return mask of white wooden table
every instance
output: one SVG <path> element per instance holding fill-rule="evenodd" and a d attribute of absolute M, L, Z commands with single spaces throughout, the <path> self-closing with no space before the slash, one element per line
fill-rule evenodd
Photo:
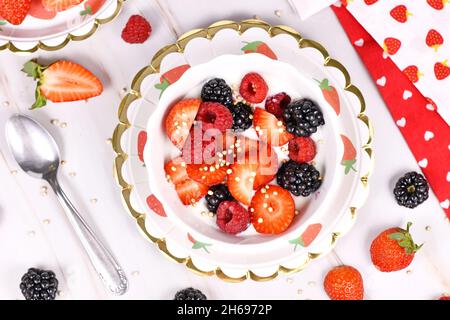
<path fill-rule="evenodd" d="M 129 0 L 121 16 L 114 22 L 105 26 L 93 37 L 81 43 L 74 43 L 55 53 L 39 52 L 30 56 L 18 56 L 3 51 L 0 55 L 0 299 L 22 299 L 19 288 L 20 276 L 31 266 L 53 269 L 60 281 L 59 299 L 102 299 L 113 298 L 106 293 L 90 264 L 54 196 L 46 184 L 22 173 L 9 154 L 3 133 L 4 124 L 10 115 L 17 112 L 29 114 L 44 124 L 56 138 L 62 149 L 63 159 L 67 162 L 62 166 L 61 179 L 79 209 L 100 234 L 119 260 L 131 281 L 128 293 L 118 299 L 171 299 L 177 290 L 189 286 L 201 289 L 212 299 L 327 299 L 322 287 L 323 278 L 329 268 L 340 263 L 350 264 L 359 269 L 364 279 L 367 299 L 435 299 L 443 293 L 450 293 L 450 225 L 433 194 L 425 204 L 412 211 L 398 206 L 391 195 L 392 185 L 398 176 L 409 170 L 419 170 L 416 163 L 369 76 L 331 10 L 327 9 L 303 22 L 286 0 Z M 300 273 L 265 283 L 257 283 L 250 280 L 239 284 L 224 283 L 216 278 L 200 277 L 169 261 L 138 232 L 133 220 L 123 209 L 118 189 L 113 178 L 113 152 L 109 140 L 117 121 L 116 112 L 122 96 L 137 71 L 148 63 L 153 54 L 162 46 L 171 43 L 179 35 L 193 28 L 203 27 L 222 19 L 241 20 L 256 15 L 272 24 L 287 24 L 299 30 L 303 36 L 317 40 L 351 71 L 353 82 L 362 90 L 368 105 L 368 113 L 375 127 L 376 169 L 370 182 L 371 192 L 365 207 L 361 210 L 355 228 L 340 241 L 332 254 L 313 263 Z M 34 83 L 20 71 L 23 64 L 31 58 L 38 58 L 45 63 L 64 58 L 79 62 L 101 77 L 106 89 L 102 96 L 87 102 L 53 105 L 34 111 L 27 110 L 33 101 Z M 407 270 L 386 274 L 377 271 L 371 263 L 369 252 L 370 242 L 376 234 L 386 227 L 406 225 L 406 221 L 414 221 L 413 232 L 418 243 L 425 242 L 424 247 Z M 129 16 L 138 13 L 149 19 L 153 27 L 152 38 L 143 45 L 130 46 L 121 41 L 120 34 Z"/>

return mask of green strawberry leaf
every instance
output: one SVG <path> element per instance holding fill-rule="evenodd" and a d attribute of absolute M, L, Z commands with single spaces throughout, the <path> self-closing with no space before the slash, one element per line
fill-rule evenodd
<path fill-rule="evenodd" d="M 243 48 L 242 46 L 241 51 L 251 51 L 255 52 L 260 45 L 264 43 L 261 41 L 254 41 L 247 43 Z"/>
<path fill-rule="evenodd" d="M 164 91 L 168 88 L 170 84 L 168 80 L 164 78 L 162 82 L 154 85 L 155 88 L 159 90 L 161 90 L 159 98 L 161 98 L 162 95 Z"/>
<path fill-rule="evenodd" d="M 36 94 L 35 92 L 36 100 L 35 102 L 30 109 L 31 110 L 43 107 L 43 106 L 47 105 L 47 100 L 43 95 L 42 96 L 40 92 L 40 88 L 39 85 L 36 89 Z"/>
<path fill-rule="evenodd" d="M 21 71 L 22 71 L 27 74 L 27 76 L 31 77 L 36 80 L 36 79 L 40 79 L 42 77 L 42 73 L 44 70 L 45 69 L 34 60 L 31 60 L 24 64 L 24 65 Z"/>
<path fill-rule="evenodd" d="M 354 165 L 356 163 L 356 159 L 351 159 L 353 160 L 344 160 L 340 163 L 345 167 L 345 172 L 346 176 L 352 169 L 355 173 L 356 172 L 356 168 L 355 170 Z"/>
<path fill-rule="evenodd" d="M 402 229 L 399 229 L 399 231 L 391 234 L 390 233 L 389 238 L 394 240 L 397 241 L 398 245 L 403 248 L 404 248 L 406 253 L 409 254 L 413 254 L 419 250 L 423 245 L 423 244 L 419 245 L 415 244 L 409 230 L 412 224 L 413 223 L 409 222 L 408 221 L 406 230 Z"/>
<path fill-rule="evenodd" d="M 80 12 L 81 17 L 82 16 L 91 15 L 94 13 L 92 13 L 92 9 L 90 5 L 88 5 L 84 8 L 86 9 Z"/>
<path fill-rule="evenodd" d="M 212 245 L 213 244 L 209 244 L 198 241 L 197 241 L 193 244 L 192 248 L 195 249 L 203 249 L 208 253 L 210 253 L 207 248 L 207 247 Z"/>
<path fill-rule="evenodd" d="M 404 235 L 401 233 L 393 233 L 389 235 L 389 239 L 390 238 L 394 240 L 400 241 L 400 240 L 404 239 Z"/>
<path fill-rule="evenodd" d="M 1 25 L 5 25 L 8 23 L 4 20 L 0 20 L 0 27 Z"/>
<path fill-rule="evenodd" d="M 316 79 L 314 79 L 319 85 L 319 86 L 322 90 L 333 91 L 333 89 L 329 84 L 329 80 L 326 78 L 324 78 L 324 79 L 320 81 Z"/>
<path fill-rule="evenodd" d="M 302 238 L 301 236 L 295 239 L 289 240 L 289 244 L 290 243 L 295 245 L 294 250 L 294 252 L 299 244 L 300 246 L 304 247 L 304 243 Z"/>

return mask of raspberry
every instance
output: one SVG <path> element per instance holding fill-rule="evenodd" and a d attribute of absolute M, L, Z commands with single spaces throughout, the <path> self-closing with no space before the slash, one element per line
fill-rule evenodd
<path fill-rule="evenodd" d="M 122 38 L 125 42 L 133 44 L 140 43 L 144 43 L 150 36 L 152 29 L 150 23 L 143 17 L 139 15 L 134 15 L 130 17 L 130 18 L 122 32 Z"/>
<path fill-rule="evenodd" d="M 315 158 L 316 152 L 316 147 L 314 142 L 311 138 L 307 137 L 297 137 L 289 142 L 288 148 L 289 152 L 289 158 L 297 162 L 303 163 L 304 162 L 309 162 Z"/>
<path fill-rule="evenodd" d="M 239 203 L 232 201 L 223 201 L 219 206 L 217 210 L 217 218 L 216 222 L 219 228 L 227 233 L 236 234 L 245 231 L 248 227 L 250 223 L 250 213 L 243 207 Z"/>
<path fill-rule="evenodd" d="M 266 110 L 274 115 L 278 118 L 282 118 L 285 107 L 288 106 L 291 101 L 291 97 L 287 94 L 285 92 L 281 92 L 281 93 L 276 94 L 267 98 L 266 101 L 265 106 Z"/>
<path fill-rule="evenodd" d="M 201 105 L 197 114 L 196 120 L 202 122 L 202 130 L 205 131 L 209 129 L 217 129 L 224 133 L 226 132 L 226 130 L 231 128 L 233 124 L 233 118 L 232 114 L 228 108 L 219 103 L 215 102 L 203 102 Z"/>
<path fill-rule="evenodd" d="M 239 91 L 242 97 L 247 101 L 251 103 L 260 103 L 266 98 L 268 91 L 268 86 L 264 79 L 260 75 L 256 73 L 249 73 L 244 76 L 241 82 Z"/>

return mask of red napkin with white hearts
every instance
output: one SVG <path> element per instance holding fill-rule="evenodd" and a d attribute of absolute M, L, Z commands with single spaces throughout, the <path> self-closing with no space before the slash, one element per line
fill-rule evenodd
<path fill-rule="evenodd" d="M 363 61 L 377 86 L 390 112 L 431 186 L 448 218 L 450 218 L 450 127 L 436 111 L 436 107 L 429 99 L 425 98 L 409 79 L 386 54 L 384 50 L 343 5 L 339 6 L 331 6 L 348 36 L 351 42 Z"/>

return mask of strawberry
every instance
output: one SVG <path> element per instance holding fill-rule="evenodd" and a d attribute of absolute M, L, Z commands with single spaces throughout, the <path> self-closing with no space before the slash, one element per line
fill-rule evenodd
<path fill-rule="evenodd" d="M 450 300 L 450 296 L 443 295 L 438 299 L 441 300 Z"/>
<path fill-rule="evenodd" d="M 251 200 L 253 193 L 253 185 L 256 174 L 258 168 L 258 164 L 243 164 L 235 163 L 230 166 L 229 176 L 228 174 L 227 182 L 228 188 L 232 196 L 237 200 L 241 202 L 246 205 L 250 205 Z"/>
<path fill-rule="evenodd" d="M 32 0 L 31 5 L 30 11 L 28 13 L 29 15 L 38 19 L 46 20 L 50 20 L 54 18 L 57 14 L 57 12 L 53 11 L 47 11 L 44 7 L 42 1 L 43 0 Z"/>
<path fill-rule="evenodd" d="M 130 17 L 130 18 L 122 32 L 122 39 L 126 42 L 132 44 L 137 44 L 144 43 L 149 38 L 152 31 L 152 28 L 150 24 L 143 16 L 138 15 L 134 15 Z"/>
<path fill-rule="evenodd" d="M 143 162 L 144 162 L 144 152 L 145 146 L 147 142 L 147 132 L 145 131 L 140 131 L 138 135 L 138 156 L 140 161 Z"/>
<path fill-rule="evenodd" d="M 331 300 L 362 300 L 364 296 L 364 289 L 363 280 L 361 275 L 358 270 L 350 266 L 343 265 L 334 268 L 329 271 L 326 276 L 324 280 L 324 288 Z"/>
<path fill-rule="evenodd" d="M 14 25 L 20 25 L 24 21 L 30 10 L 31 6 L 31 0 L 0 0 L 0 16 L 5 20 Z"/>
<path fill-rule="evenodd" d="M 186 168 L 186 164 L 182 158 L 178 157 L 170 161 L 165 164 L 164 168 L 166 175 L 167 180 L 175 185 L 183 182 L 188 179 L 189 179 Z"/>
<path fill-rule="evenodd" d="M 161 203 L 154 195 L 151 195 L 147 197 L 146 201 L 149 208 L 158 215 L 162 217 L 167 217 L 167 216 L 163 207 Z"/>
<path fill-rule="evenodd" d="M 196 203 L 207 194 L 208 190 L 208 186 L 197 182 L 191 179 L 187 179 L 182 182 L 175 185 L 176 191 L 180 199 L 184 205 L 192 205 Z"/>
<path fill-rule="evenodd" d="M 266 98 L 268 91 L 268 86 L 264 79 L 260 75 L 256 73 L 247 73 L 243 78 L 240 85 L 239 92 L 242 97 L 247 101 L 251 103 L 261 103 Z"/>
<path fill-rule="evenodd" d="M 42 0 L 42 3 L 44 7 L 47 11 L 59 12 L 67 10 L 83 2 L 85 0 Z"/>
<path fill-rule="evenodd" d="M 413 84 L 419 81 L 420 76 L 424 75 L 423 74 L 419 72 L 418 67 L 414 65 L 413 65 L 406 67 L 403 71 L 403 72 Z"/>
<path fill-rule="evenodd" d="M 286 131 L 285 125 L 272 114 L 260 108 L 255 108 L 254 113 L 254 119 L 253 124 L 258 135 L 262 141 L 269 144 L 273 146 L 280 146 L 285 144 L 295 137 Z"/>
<path fill-rule="evenodd" d="M 276 60 L 277 60 L 277 56 L 276 55 L 267 44 L 261 41 L 255 41 L 251 42 L 246 42 L 246 45 L 240 49 L 246 53 L 259 53 L 265 55 L 270 58 Z"/>
<path fill-rule="evenodd" d="M 395 38 L 389 37 L 384 40 L 383 49 L 386 52 L 390 55 L 393 55 L 397 53 L 401 46 L 401 41 Z"/>
<path fill-rule="evenodd" d="M 399 5 L 395 7 L 390 11 L 390 15 L 397 21 L 401 23 L 403 23 L 407 22 L 408 16 L 409 16 L 413 15 L 408 11 L 406 6 L 404 5 Z"/>
<path fill-rule="evenodd" d="M 438 48 L 443 44 L 444 40 L 441 34 L 437 31 L 433 29 L 430 29 L 427 34 L 426 39 L 426 45 L 432 48 L 437 52 Z"/>
<path fill-rule="evenodd" d="M 332 107 L 335 111 L 338 116 L 340 113 L 340 101 L 339 96 L 337 91 L 334 86 L 329 85 L 329 80 L 325 78 L 320 81 L 316 79 L 316 82 L 318 82 L 320 88 L 325 99 Z"/>
<path fill-rule="evenodd" d="M 364 1 L 367 5 L 371 5 L 377 2 L 379 0 L 364 0 Z"/>
<path fill-rule="evenodd" d="M 204 184 L 210 186 L 218 184 L 222 182 L 226 178 L 227 174 L 228 166 L 221 165 L 217 164 L 213 165 L 197 164 L 188 164 L 186 170 L 189 177 L 190 178 L 196 181 Z"/>
<path fill-rule="evenodd" d="M 208 246 L 212 246 L 212 244 L 202 242 L 195 239 L 192 235 L 188 233 L 187 236 L 189 241 L 193 244 L 192 249 L 196 250 L 201 249 L 203 249 L 205 252 L 210 253 L 207 248 Z"/>
<path fill-rule="evenodd" d="M 186 140 L 189 135 L 190 130 L 193 124 L 202 100 L 196 99 L 186 99 L 178 102 L 171 108 L 165 120 L 165 127 L 167 135 L 172 143 L 178 148 L 182 149 Z"/>
<path fill-rule="evenodd" d="M 427 0 L 427 3 L 433 8 L 437 10 L 441 10 L 443 9 L 445 4 L 448 3 L 448 0 Z"/>
<path fill-rule="evenodd" d="M 258 190 L 251 200 L 250 208 L 252 223 L 257 232 L 265 234 L 279 234 L 285 231 L 291 224 L 294 218 L 295 212 L 295 204 L 291 195 L 287 190 L 275 185 L 269 185 Z"/>
<path fill-rule="evenodd" d="M 447 64 L 447 60 L 442 61 L 444 62 L 439 62 L 434 65 L 434 72 L 437 80 L 442 80 L 446 78 L 450 75 L 450 68 Z"/>
<path fill-rule="evenodd" d="M 48 100 L 57 103 L 84 100 L 100 95 L 103 90 L 103 86 L 100 80 L 88 70 L 78 64 L 68 61 L 58 61 L 46 67 L 39 65 L 36 61 L 32 60 L 24 64 L 23 72 L 38 81 L 36 92 L 36 102 L 32 105 L 31 109 L 39 108 L 45 106 Z"/>
<path fill-rule="evenodd" d="M 164 91 L 172 84 L 179 80 L 179 79 L 190 67 L 190 65 L 186 64 L 184 64 L 171 69 L 162 74 L 160 78 L 160 83 L 155 84 L 155 88 L 159 90 L 161 90 L 160 97 Z"/>
<path fill-rule="evenodd" d="M 302 246 L 303 247 L 307 247 L 315 240 L 317 236 L 320 232 L 323 226 L 319 223 L 315 223 L 317 224 L 312 224 L 308 226 L 306 230 L 303 232 L 301 236 L 295 239 L 289 241 L 289 243 L 295 244 L 295 246 L 294 251 L 298 245 Z"/>
<path fill-rule="evenodd" d="M 92 15 L 96 14 L 102 7 L 106 0 L 87 0 L 84 4 L 84 10 L 80 12 L 80 14 L 81 16 Z"/>
<path fill-rule="evenodd" d="M 370 248 L 371 259 L 377 269 L 383 272 L 389 272 L 401 270 L 407 267 L 412 261 L 416 252 L 422 247 L 415 244 L 409 231 L 412 222 L 408 222 L 406 230 L 399 228 L 390 228 L 380 233 L 373 241 Z"/>
<path fill-rule="evenodd" d="M 354 167 L 354 165 L 356 162 L 356 150 L 353 144 L 349 138 L 344 135 L 341 135 L 341 139 L 343 143 L 344 151 L 343 157 L 342 158 L 341 165 L 345 167 L 345 174 L 349 174 L 350 170 L 356 171 Z"/>

